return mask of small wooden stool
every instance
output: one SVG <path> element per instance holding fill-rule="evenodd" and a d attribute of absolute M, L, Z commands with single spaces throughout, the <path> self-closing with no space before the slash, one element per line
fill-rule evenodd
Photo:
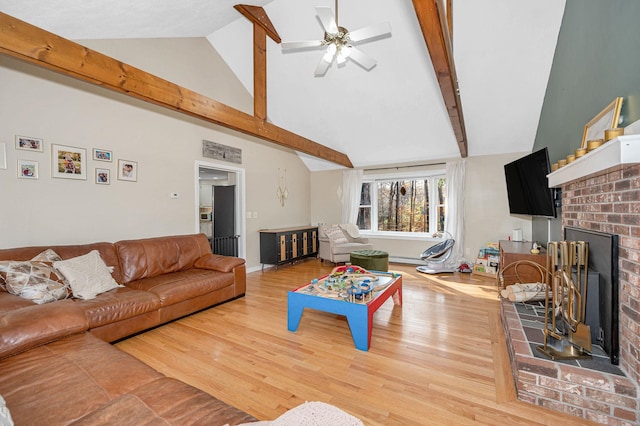
<path fill-rule="evenodd" d="M 373 271 L 388 271 L 388 260 L 389 256 L 387 252 L 379 250 L 357 250 L 350 253 L 350 264 L 357 265 L 365 269 Z"/>

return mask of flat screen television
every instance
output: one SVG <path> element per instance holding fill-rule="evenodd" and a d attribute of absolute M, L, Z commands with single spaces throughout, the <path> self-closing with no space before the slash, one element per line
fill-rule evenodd
<path fill-rule="evenodd" d="M 556 217 L 556 212 L 554 196 L 554 190 L 549 188 L 547 176 L 550 172 L 550 166 L 547 147 L 507 164 L 504 166 L 507 188 L 510 213 L 535 216 Z"/>

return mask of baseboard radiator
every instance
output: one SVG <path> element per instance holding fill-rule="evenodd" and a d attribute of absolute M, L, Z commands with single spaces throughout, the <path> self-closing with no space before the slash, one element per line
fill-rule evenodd
<path fill-rule="evenodd" d="M 389 259 L 390 262 L 405 264 L 419 265 L 423 265 L 426 263 L 425 262 L 418 258 L 405 257 L 399 256 L 390 256 Z"/>
<path fill-rule="evenodd" d="M 233 235 L 235 236 L 220 237 L 216 237 L 212 238 L 212 252 L 215 254 L 238 257 L 238 241 L 239 235 Z"/>

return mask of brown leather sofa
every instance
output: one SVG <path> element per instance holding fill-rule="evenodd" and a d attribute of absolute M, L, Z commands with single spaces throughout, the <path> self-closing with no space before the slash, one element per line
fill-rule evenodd
<path fill-rule="evenodd" d="M 245 292 L 246 272 L 243 259 L 212 254 L 205 234 L 196 234 L 81 245 L 6 249 L 0 250 L 0 260 L 28 260 L 50 247 L 64 259 L 76 257 L 97 249 L 107 265 L 113 267 L 112 278 L 125 286 L 100 294 L 92 300 L 66 299 L 40 305 L 6 292 L 0 288 L 0 394 L 4 399 L 16 425 L 27 424 L 237 424 L 256 420 L 247 414 L 187 384 L 164 376 L 133 357 L 115 348 L 108 343 L 214 305 L 243 296 Z"/>

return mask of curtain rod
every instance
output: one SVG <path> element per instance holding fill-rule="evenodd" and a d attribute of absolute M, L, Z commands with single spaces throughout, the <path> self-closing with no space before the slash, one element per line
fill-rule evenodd
<path fill-rule="evenodd" d="M 415 165 L 403 166 L 393 167 L 375 168 L 367 169 L 363 169 L 363 171 L 369 171 L 390 170 L 397 170 L 407 168 L 419 167 L 430 166 L 442 165 L 446 165 L 446 162 L 440 162 L 436 163 L 422 164 Z"/>

